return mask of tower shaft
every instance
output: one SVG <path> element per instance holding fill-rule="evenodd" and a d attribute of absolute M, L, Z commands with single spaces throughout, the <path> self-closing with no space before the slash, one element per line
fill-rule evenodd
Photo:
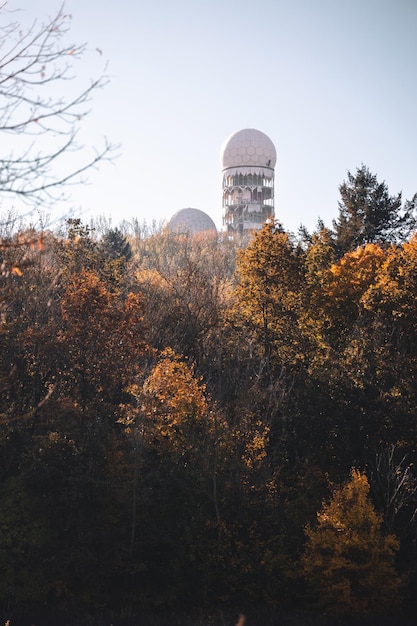
<path fill-rule="evenodd" d="M 243 234 L 251 230 L 260 229 L 265 221 L 270 218 L 274 218 L 274 169 L 266 167 L 253 167 L 227 168 L 223 173 L 223 227 L 227 232 Z"/>

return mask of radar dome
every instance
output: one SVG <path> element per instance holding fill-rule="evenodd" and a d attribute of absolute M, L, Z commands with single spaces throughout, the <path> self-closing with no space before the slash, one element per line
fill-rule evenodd
<path fill-rule="evenodd" d="M 275 147 L 273 143 L 266 134 L 255 129 L 243 129 L 232 134 L 224 143 L 221 150 L 221 156 L 222 170 L 232 168 L 245 166 L 268 167 L 272 169 L 275 167 L 277 157 Z"/>
<path fill-rule="evenodd" d="M 216 226 L 210 216 L 198 209 L 192 208 L 186 208 L 178 211 L 172 216 L 168 223 L 168 227 L 171 232 L 182 233 L 188 233 L 192 235 L 208 231 L 217 232 Z"/>

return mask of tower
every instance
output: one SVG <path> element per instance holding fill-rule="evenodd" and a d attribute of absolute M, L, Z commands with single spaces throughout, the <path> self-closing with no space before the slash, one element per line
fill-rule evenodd
<path fill-rule="evenodd" d="M 221 160 L 223 176 L 223 226 L 226 232 L 244 234 L 252 230 L 260 229 L 265 221 L 269 218 L 274 218 L 274 170 L 276 162 L 276 151 L 274 145 L 267 135 L 255 129 L 245 129 L 236 132 L 229 137 L 222 146 L 221 155 Z"/>

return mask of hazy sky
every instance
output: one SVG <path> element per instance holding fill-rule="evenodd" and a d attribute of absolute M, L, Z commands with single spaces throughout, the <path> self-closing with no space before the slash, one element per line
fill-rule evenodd
<path fill-rule="evenodd" d="M 95 75 L 106 58 L 111 83 L 94 97 L 91 115 L 85 120 L 83 130 L 86 141 L 99 143 L 102 135 L 121 145 L 121 155 L 114 164 L 104 164 L 90 176 L 90 184 L 72 189 L 72 208 L 85 214 L 111 216 L 115 226 L 123 218 L 137 217 L 140 221 L 167 218 L 180 208 L 193 207 L 206 211 L 220 228 L 221 224 L 221 175 L 219 153 L 224 140 L 233 132 L 246 127 L 259 129 L 269 135 L 277 150 L 275 215 L 288 230 L 296 232 L 301 222 L 312 230 L 320 216 L 328 226 L 338 213 L 339 186 L 346 177 L 347 170 L 354 172 L 362 163 L 387 184 L 392 195 L 402 190 L 404 198 L 411 198 L 417 191 L 417 0 L 65 0 L 65 10 L 73 16 L 68 40 L 87 44 L 91 51 L 79 67 L 83 79 Z M 60 0 L 9 0 L 9 7 L 22 9 L 19 19 L 25 23 L 37 15 L 39 19 L 54 15 L 61 5 Z"/>

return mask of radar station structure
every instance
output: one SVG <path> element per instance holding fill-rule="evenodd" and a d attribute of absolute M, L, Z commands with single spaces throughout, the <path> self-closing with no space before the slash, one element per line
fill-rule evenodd
<path fill-rule="evenodd" d="M 255 129 L 245 129 L 233 133 L 224 143 L 221 152 L 221 160 L 223 176 L 223 228 L 227 233 L 244 235 L 251 231 L 261 229 L 265 221 L 269 219 L 274 219 L 274 176 L 276 161 L 276 151 L 274 145 L 267 135 Z"/>
<path fill-rule="evenodd" d="M 201 233 L 218 233 L 215 224 L 209 215 L 199 209 L 193 208 L 186 208 L 178 211 L 172 216 L 168 223 L 168 230 L 173 233 L 195 235 Z"/>

